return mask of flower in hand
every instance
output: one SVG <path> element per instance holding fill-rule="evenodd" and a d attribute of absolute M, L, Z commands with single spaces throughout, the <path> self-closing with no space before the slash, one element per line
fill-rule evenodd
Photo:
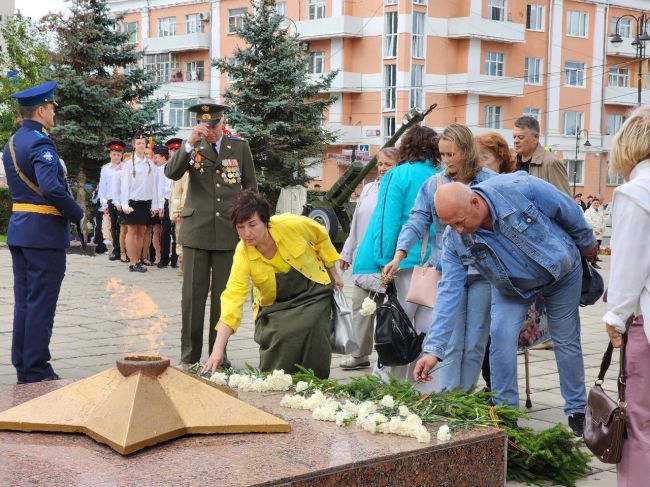
<path fill-rule="evenodd" d="M 376 310 L 377 305 L 375 301 L 369 297 L 366 297 L 362 303 L 361 309 L 360 310 L 360 314 L 363 316 L 369 316 L 373 314 Z"/>

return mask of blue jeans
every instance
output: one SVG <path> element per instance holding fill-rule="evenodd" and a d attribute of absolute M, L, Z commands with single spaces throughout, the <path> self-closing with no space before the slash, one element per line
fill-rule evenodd
<path fill-rule="evenodd" d="M 489 335 L 490 323 L 491 283 L 480 276 L 470 278 L 471 283 L 466 287 L 464 293 L 459 297 L 460 304 L 454 320 L 455 326 L 446 351 L 440 372 L 441 387 L 450 390 L 460 387 L 466 391 L 472 388 L 476 384 L 481 368 Z"/>
<path fill-rule="evenodd" d="M 582 279 L 582 267 L 578 266 L 556 282 L 543 289 L 541 293 L 546 301 L 549 331 L 554 345 L 554 351 L 560 379 L 560 391 L 565 401 L 564 411 L 568 415 L 575 413 L 583 413 L 586 405 L 586 395 L 583 358 L 581 349 L 579 307 Z M 492 297 L 491 335 L 490 358 L 492 391 L 496 394 L 495 398 L 497 403 L 506 403 L 515 407 L 519 407 L 519 398 L 517 380 L 517 358 L 518 336 L 528 309 L 533 299 L 527 300 L 505 295 L 493 288 Z"/>

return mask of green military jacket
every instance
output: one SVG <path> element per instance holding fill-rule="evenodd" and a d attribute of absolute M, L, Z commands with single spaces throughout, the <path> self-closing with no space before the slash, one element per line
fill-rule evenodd
<path fill-rule="evenodd" d="M 248 143 L 244 140 L 223 135 L 218 157 L 210 144 L 203 139 L 196 143 L 191 153 L 186 152 L 183 145 L 165 165 L 165 176 L 173 180 L 179 180 L 189 170 L 187 194 L 182 212 L 181 238 L 184 246 L 207 250 L 234 250 L 239 240 L 230 222 L 232 200 L 243 189 L 252 189 L 257 191 L 257 184 L 252 156 Z"/>

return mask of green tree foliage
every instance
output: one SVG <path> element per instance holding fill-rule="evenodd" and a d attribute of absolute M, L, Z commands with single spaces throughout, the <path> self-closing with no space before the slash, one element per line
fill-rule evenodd
<path fill-rule="evenodd" d="M 234 50 L 233 58 L 214 59 L 212 64 L 235 81 L 226 89 L 224 96 L 226 102 L 234 108 L 228 115 L 229 123 L 233 125 L 237 133 L 249 141 L 263 191 L 275 202 L 282 187 L 289 185 L 300 185 L 310 179 L 304 172 L 310 158 L 320 158 L 326 144 L 333 142 L 336 135 L 322 127 L 323 112 L 337 99 L 321 94 L 328 90 L 338 71 L 333 71 L 316 79 L 308 73 L 307 58 L 297 35 L 282 27 L 283 17 L 277 14 L 274 0 L 254 0 L 252 13 L 247 14 L 240 29 L 235 32 L 246 44 Z"/>
<path fill-rule="evenodd" d="M 47 46 L 44 38 L 30 18 L 17 14 L 8 18 L 1 24 L 0 31 L 5 41 L 5 49 L 0 51 L 0 69 L 2 73 L 0 77 L 0 147 L 4 145 L 11 135 L 18 127 L 18 115 L 17 104 L 9 97 L 12 93 L 38 84 L 44 80 L 45 74 L 45 69 L 48 65 Z"/>
<path fill-rule="evenodd" d="M 142 56 L 129 41 L 129 34 L 121 31 L 118 24 L 123 18 L 111 16 L 106 0 L 71 0 L 71 15 L 51 14 L 43 19 L 41 27 L 54 34 L 55 50 L 52 54 L 53 78 L 59 83 L 56 95 L 60 107 L 57 114 L 56 126 L 52 131 L 59 153 L 67 163 L 69 176 L 79 184 L 78 202 L 84 204 L 83 186 L 87 179 L 98 180 L 101 165 L 109 159 L 105 145 L 109 139 L 116 137 L 129 140 L 135 131 L 153 129 L 158 143 L 173 131 L 154 122 L 156 112 L 165 102 L 161 99 L 150 99 L 157 86 L 143 69 L 136 67 Z"/>

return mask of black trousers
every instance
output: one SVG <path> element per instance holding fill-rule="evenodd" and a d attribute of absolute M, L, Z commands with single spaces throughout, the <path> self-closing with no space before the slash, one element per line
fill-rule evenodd
<path fill-rule="evenodd" d="M 103 211 L 97 207 L 93 211 L 94 227 L 93 238 L 92 242 L 96 244 L 95 252 L 99 254 L 103 253 L 107 251 L 107 247 L 104 243 L 104 238 L 102 230 L 103 215 Z"/>
<path fill-rule="evenodd" d="M 172 259 L 174 254 L 176 254 L 176 245 L 171 246 L 172 238 L 172 222 L 169 216 L 169 201 L 165 199 L 165 213 L 160 220 L 160 223 L 162 227 L 160 233 L 160 264 L 169 265 L 169 259 L 170 247 L 172 251 Z"/>
<path fill-rule="evenodd" d="M 113 244 L 113 248 L 112 255 L 119 257 L 121 251 L 119 238 L 120 234 L 120 225 L 118 221 L 119 213 L 112 200 L 109 200 L 108 206 L 109 216 L 111 223 L 111 237 Z"/>

